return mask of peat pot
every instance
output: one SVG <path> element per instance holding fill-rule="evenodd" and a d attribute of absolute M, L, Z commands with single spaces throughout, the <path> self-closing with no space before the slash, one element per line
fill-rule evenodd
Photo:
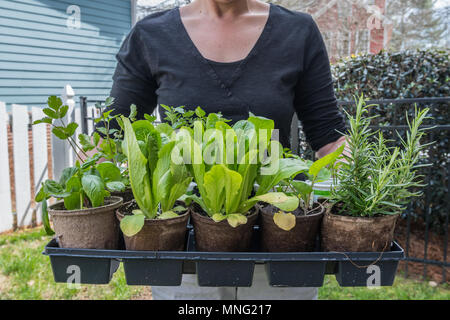
<path fill-rule="evenodd" d="M 124 235 L 125 244 L 126 250 L 139 251 L 184 251 L 189 214 L 187 211 L 175 218 L 167 219 L 145 219 L 144 226 L 136 235 L 129 237 Z M 131 211 L 138 208 L 135 202 L 128 202 L 119 208 L 116 213 L 118 220 L 121 221 L 125 215 L 133 213 Z"/>
<path fill-rule="evenodd" d="M 100 249 L 118 249 L 119 233 L 119 225 L 115 216 L 115 211 L 123 202 L 122 198 L 112 196 L 105 199 L 103 206 L 78 210 L 64 210 L 64 204 L 62 201 L 52 205 L 48 208 L 48 212 L 52 219 L 55 232 L 60 247 L 65 248 Z"/>
<path fill-rule="evenodd" d="M 358 217 L 338 215 L 332 210 L 325 214 L 322 224 L 321 233 L 322 240 L 321 245 L 323 251 L 350 252 L 376 252 L 389 251 L 391 247 L 394 236 L 394 230 L 398 215 L 386 215 L 371 217 Z"/>
<path fill-rule="evenodd" d="M 235 227 L 230 226 L 226 219 L 219 222 L 216 222 L 204 213 L 197 209 L 197 207 L 192 207 L 191 214 L 195 232 L 195 243 L 197 251 L 218 252 L 241 252 L 250 251 L 253 229 L 257 221 L 259 210 L 259 206 L 255 206 L 247 217 L 248 220 L 246 224 Z"/>
<path fill-rule="evenodd" d="M 296 211 L 292 212 L 296 217 L 296 223 L 294 228 L 288 231 L 286 231 L 280 228 L 274 223 L 273 216 L 279 209 L 269 204 L 261 209 L 262 215 L 262 239 L 261 237 L 262 250 L 270 252 L 309 252 L 315 250 L 316 239 L 319 232 L 321 223 L 325 209 L 320 203 L 316 203 L 315 207 L 309 215 L 304 215 L 303 210 L 299 208 Z"/>

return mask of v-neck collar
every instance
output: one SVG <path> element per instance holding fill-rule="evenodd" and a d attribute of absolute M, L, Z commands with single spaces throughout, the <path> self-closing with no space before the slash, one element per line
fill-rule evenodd
<path fill-rule="evenodd" d="M 225 84 L 220 78 L 213 67 L 211 63 L 218 63 L 225 65 L 229 63 L 223 62 L 218 62 L 210 60 L 204 57 L 195 45 L 183 23 L 179 6 L 175 10 L 177 23 L 181 33 L 183 34 L 183 38 L 193 54 L 204 64 L 208 66 L 208 74 L 224 89 L 228 89 L 241 75 L 245 65 L 251 58 L 255 56 L 266 41 L 270 33 L 272 26 L 273 4 L 269 3 L 269 10 L 268 17 L 263 29 L 256 42 L 248 54 L 244 59 L 238 61 L 230 62 L 230 65 L 238 65 L 234 71 L 229 84 Z"/>

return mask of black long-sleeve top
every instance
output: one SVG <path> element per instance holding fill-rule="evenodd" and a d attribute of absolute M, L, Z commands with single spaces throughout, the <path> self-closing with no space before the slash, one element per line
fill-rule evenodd
<path fill-rule="evenodd" d="M 236 121 L 247 118 L 249 113 L 274 119 L 276 128 L 280 130 L 280 142 L 285 146 L 289 146 L 290 124 L 295 111 L 298 115 L 307 139 L 311 146 L 316 151 L 325 145 L 338 140 L 345 128 L 343 118 L 339 112 L 334 94 L 329 60 L 321 34 L 311 16 L 303 13 L 294 12 L 272 3 L 266 24 L 258 40 L 247 57 L 240 61 L 229 63 L 216 63 L 203 57 L 190 38 L 181 20 L 179 8 L 153 14 L 138 22 L 126 38 L 117 56 L 117 64 L 111 96 L 115 98 L 114 113 L 128 114 L 131 103 L 137 105 L 138 117 L 143 117 L 143 113 L 152 113 L 159 103 L 171 106 L 184 106 L 188 109 L 194 109 L 199 105 L 208 113 L 220 111 L 227 118 Z"/>

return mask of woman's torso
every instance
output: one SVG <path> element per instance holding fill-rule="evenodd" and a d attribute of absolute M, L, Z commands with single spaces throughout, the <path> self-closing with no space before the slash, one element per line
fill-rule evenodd
<path fill-rule="evenodd" d="M 304 58 L 312 23 L 308 15 L 291 11 L 275 5 L 271 5 L 267 21 L 259 37 L 247 56 L 243 60 L 230 63 L 216 63 L 203 57 L 189 36 L 183 24 L 178 8 L 154 14 L 142 20 L 138 24 L 140 39 L 144 45 L 153 80 L 156 84 L 157 103 L 173 106 L 185 106 L 188 110 L 200 106 L 207 112 L 220 112 L 227 118 L 237 121 L 248 117 L 249 112 L 269 118 L 274 119 L 276 128 L 280 129 L 280 141 L 287 147 L 291 121 L 294 111 L 295 89 L 305 69 Z"/>

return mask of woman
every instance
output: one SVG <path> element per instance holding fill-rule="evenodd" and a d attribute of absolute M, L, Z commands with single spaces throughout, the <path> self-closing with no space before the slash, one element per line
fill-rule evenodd
<path fill-rule="evenodd" d="M 183 105 L 191 109 L 200 106 L 207 112 L 221 112 L 225 117 L 235 121 L 247 118 L 249 112 L 273 119 L 280 134 L 280 142 L 285 146 L 289 146 L 290 124 L 295 111 L 301 121 L 308 141 L 319 158 L 335 150 L 343 141 L 344 122 L 338 110 L 334 94 L 328 57 L 320 32 L 310 16 L 256 0 L 195 0 L 190 5 L 153 14 L 138 22 L 125 40 L 117 56 L 118 61 L 111 95 L 117 99 L 113 107 L 116 113 L 128 114 L 130 105 L 136 103 L 139 117 L 152 112 L 158 104 L 177 106 Z M 311 299 L 317 297 L 317 290 L 313 288 L 273 288 L 268 286 L 262 268 L 257 265 L 252 288 L 212 288 L 198 287 L 192 275 L 184 275 L 182 287 L 153 287 L 153 299 Z"/>

